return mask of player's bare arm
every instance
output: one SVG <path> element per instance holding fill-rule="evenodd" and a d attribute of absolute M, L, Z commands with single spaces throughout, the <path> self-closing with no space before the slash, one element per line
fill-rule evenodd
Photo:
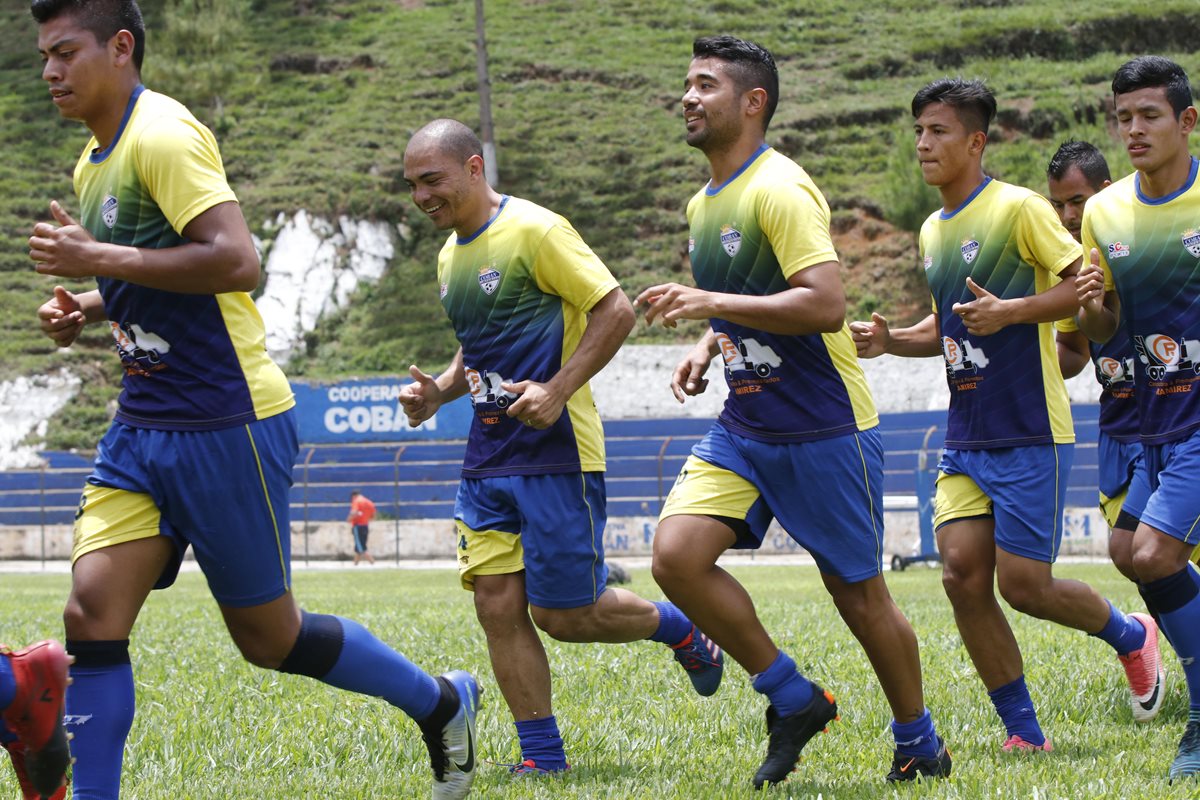
<path fill-rule="evenodd" d="M 936 313 L 931 314 L 916 324 L 907 328 L 891 329 L 886 318 L 873 311 L 871 321 L 857 321 L 850 323 L 849 328 L 860 358 L 873 358 L 885 353 L 905 357 L 928 357 L 942 354 Z"/>
<path fill-rule="evenodd" d="M 502 384 L 502 388 L 522 396 L 507 409 L 507 415 L 538 429 L 548 428 L 557 421 L 570 397 L 585 384 L 610 361 L 635 325 L 636 316 L 632 306 L 622 290 L 618 286 L 600 299 L 589 311 L 588 325 L 575 351 L 558 372 L 547 382 L 523 381 Z"/>
<path fill-rule="evenodd" d="M 681 319 L 705 320 L 717 318 L 769 332 L 788 335 L 805 335 L 837 332 L 845 322 L 845 300 L 838 262 L 829 261 L 820 263 L 799 271 L 789 278 L 790 289 L 770 295 L 749 295 L 708 292 L 674 283 L 650 287 L 639 294 L 635 303 L 648 305 L 645 315 L 646 323 L 652 325 L 657 318 L 666 327 L 672 327 Z"/>
<path fill-rule="evenodd" d="M 687 396 L 695 396 L 701 394 L 708 388 L 709 380 L 703 377 L 713 358 L 719 351 L 715 332 L 710 328 L 689 353 L 676 367 L 673 373 L 671 384 L 671 390 L 678 401 L 683 404 Z"/>
<path fill-rule="evenodd" d="M 436 378 L 422 371 L 415 365 L 410 365 L 409 370 L 414 382 L 403 387 L 399 394 L 398 399 L 407 417 L 411 427 L 416 427 L 433 416 L 441 405 L 466 394 L 468 386 L 463 363 L 463 354 L 460 346 L 448 367 Z"/>
<path fill-rule="evenodd" d="M 1071 378 L 1081 373 L 1091 360 L 1087 337 L 1080 331 L 1056 331 L 1056 347 L 1059 365 L 1064 378 Z"/>
<path fill-rule="evenodd" d="M 76 295 L 61 286 L 56 286 L 52 298 L 38 308 L 39 321 L 42 332 L 59 347 L 69 347 L 82 331 L 86 324 L 103 321 L 106 317 L 103 301 L 98 289 Z"/>
<path fill-rule="evenodd" d="M 1106 291 L 1104 285 L 1104 274 L 1099 262 L 1099 252 L 1094 248 L 1090 251 L 1089 262 L 1075 277 L 1074 287 L 1080 307 L 1078 321 L 1080 329 L 1090 340 L 1102 343 L 1110 339 L 1118 326 L 1119 310 L 1119 300 L 1115 291 Z"/>
<path fill-rule="evenodd" d="M 1010 325 L 1052 322 L 1072 316 L 1079 308 L 1073 279 L 1078 270 L 1079 260 L 1060 272 L 1062 282 L 1043 292 L 1019 298 L 1001 299 L 977 284 L 968 276 L 965 284 L 975 297 L 971 302 L 954 304 L 951 310 L 962 318 L 969 333 L 978 336 L 991 335 Z"/>
<path fill-rule="evenodd" d="M 202 212 L 185 227 L 182 233 L 189 241 L 177 247 L 150 249 L 98 242 L 55 201 L 49 207 L 56 223 L 44 222 L 36 224 L 29 242 L 30 256 L 36 263 L 38 273 L 69 278 L 103 277 L 121 280 L 152 288 L 188 294 L 213 294 L 254 291 L 260 279 L 259 259 L 239 205 L 231 201 L 220 203 Z"/>

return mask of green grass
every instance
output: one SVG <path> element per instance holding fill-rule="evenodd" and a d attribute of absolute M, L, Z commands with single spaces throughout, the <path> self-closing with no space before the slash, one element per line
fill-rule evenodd
<path fill-rule="evenodd" d="M 1165 775 L 1186 718 L 1187 703 L 1178 664 L 1167 650 L 1169 691 L 1159 720 L 1134 727 L 1122 672 L 1107 646 L 1082 634 L 1010 613 L 1043 725 L 1055 742 L 1055 753 L 1028 757 L 1001 754 L 1002 730 L 958 638 L 936 569 L 915 568 L 889 577 L 889 586 L 919 634 L 925 673 L 927 702 L 955 757 L 953 777 L 932 784 L 889 788 L 882 779 L 891 761 L 890 714 L 862 652 L 837 618 L 813 567 L 735 567 L 734 572 L 751 591 L 766 626 L 808 674 L 836 693 L 843 718 L 809 745 L 798 773 L 764 796 L 748 786 L 764 749 L 763 702 L 734 664 L 715 698 L 696 698 L 675 664 L 656 644 L 586 645 L 547 643 L 555 681 L 555 706 L 574 768 L 560 779 L 511 781 L 502 767 L 483 763 L 473 797 L 650 800 L 712 798 L 1166 798 L 1195 796 L 1196 785 L 1168 786 Z M 172 590 L 153 593 L 131 638 L 139 706 L 126 757 L 123 798 L 411 798 L 429 796 L 426 757 L 413 723 L 381 701 L 339 692 L 307 679 L 253 669 L 239 660 L 199 574 L 184 574 Z M 356 618 L 432 673 L 465 666 L 479 676 L 486 691 L 479 724 L 480 756 L 490 762 L 512 762 L 517 756 L 514 731 L 487 664 L 483 637 L 453 571 L 297 571 L 294 589 L 306 608 Z M 23 643 L 56 633 L 69 579 L 64 575 L 4 575 L 0 607 L 6 640 Z M 1137 607 L 1136 592 L 1107 565 L 1062 565 L 1058 574 L 1085 580 L 1126 609 Z M 646 570 L 635 570 L 632 588 L 650 598 L 661 597 Z"/>

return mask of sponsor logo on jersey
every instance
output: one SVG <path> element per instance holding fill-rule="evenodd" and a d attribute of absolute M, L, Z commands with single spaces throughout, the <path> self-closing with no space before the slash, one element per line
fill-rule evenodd
<path fill-rule="evenodd" d="M 731 258 L 737 255 L 740 250 L 742 242 L 742 234 L 730 225 L 723 225 L 721 229 L 720 240 L 725 251 Z"/>
<path fill-rule="evenodd" d="M 923 260 L 924 269 L 927 271 L 933 267 L 933 256 L 925 256 Z"/>
<path fill-rule="evenodd" d="M 105 225 L 110 229 L 114 228 L 118 213 L 118 202 L 115 196 L 110 194 L 105 197 L 101 207 L 102 219 Z"/>
<path fill-rule="evenodd" d="M 695 239 L 689 236 L 688 245 L 688 253 L 690 254 L 694 252 L 695 246 Z"/>
<path fill-rule="evenodd" d="M 1107 251 L 1109 260 L 1123 258 L 1130 255 L 1130 247 L 1120 242 L 1115 242 L 1108 245 Z"/>
<path fill-rule="evenodd" d="M 494 293 L 498 287 L 501 277 L 501 273 L 493 266 L 480 267 L 478 280 L 481 288 L 486 294 L 490 295 Z"/>
<path fill-rule="evenodd" d="M 1095 364 L 1098 371 L 1103 377 L 1102 383 L 1106 386 L 1124 381 L 1132 381 L 1132 359 L 1116 359 L 1106 356 L 1102 356 L 1096 359 Z"/>
<path fill-rule="evenodd" d="M 1185 248 L 1189 254 L 1196 258 L 1200 258 L 1200 231 L 1194 228 L 1185 232 L 1182 236 L 1182 241 Z"/>
<path fill-rule="evenodd" d="M 960 251 L 967 264 L 972 264 L 976 257 L 980 248 L 979 242 L 973 239 L 963 240 Z"/>

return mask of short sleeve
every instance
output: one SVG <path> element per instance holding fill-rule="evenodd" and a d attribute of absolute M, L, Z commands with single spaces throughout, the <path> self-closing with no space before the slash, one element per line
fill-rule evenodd
<path fill-rule="evenodd" d="M 142 182 L 173 228 L 179 233 L 197 216 L 216 205 L 237 199 L 227 182 L 216 140 L 211 131 L 197 121 L 181 117 L 164 117 L 153 122 L 140 134 L 135 155 L 138 171 Z"/>
<path fill-rule="evenodd" d="M 554 225 L 547 231 L 538 247 L 534 263 L 534 271 L 538 287 L 543 291 L 560 297 L 570 304 L 586 312 L 619 284 L 605 265 L 588 246 L 566 220 Z"/>
<path fill-rule="evenodd" d="M 1056 276 L 1081 257 L 1082 251 L 1081 247 L 1064 227 L 1048 201 L 1040 195 L 1032 194 L 1022 203 L 1018 216 L 1018 243 L 1023 260 Z"/>
<path fill-rule="evenodd" d="M 830 232 L 830 212 L 824 199 L 815 187 L 802 182 L 781 182 L 760 193 L 758 211 L 759 226 L 770 244 L 785 278 L 789 278 L 803 269 L 821 263 L 838 260 Z"/>

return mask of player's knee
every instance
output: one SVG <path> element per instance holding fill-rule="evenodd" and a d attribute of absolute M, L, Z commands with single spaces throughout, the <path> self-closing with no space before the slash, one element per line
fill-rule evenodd
<path fill-rule="evenodd" d="M 549 609 L 537 607 L 531 609 L 533 619 L 538 628 L 555 640 L 566 642 L 584 642 L 592 640 L 587 633 L 590 629 L 587 613 L 580 609 Z"/>
<path fill-rule="evenodd" d="M 90 599 L 87 593 L 73 590 L 64 607 L 63 620 L 66 638 L 89 639 L 94 639 L 101 636 L 101 628 L 105 620 L 102 611 L 102 605 Z"/>
<path fill-rule="evenodd" d="M 1046 587 L 1039 582 L 1020 578 L 1013 579 L 1002 576 L 998 581 L 998 585 L 1001 596 L 1015 611 L 1037 617 L 1043 617 L 1047 596 Z"/>

